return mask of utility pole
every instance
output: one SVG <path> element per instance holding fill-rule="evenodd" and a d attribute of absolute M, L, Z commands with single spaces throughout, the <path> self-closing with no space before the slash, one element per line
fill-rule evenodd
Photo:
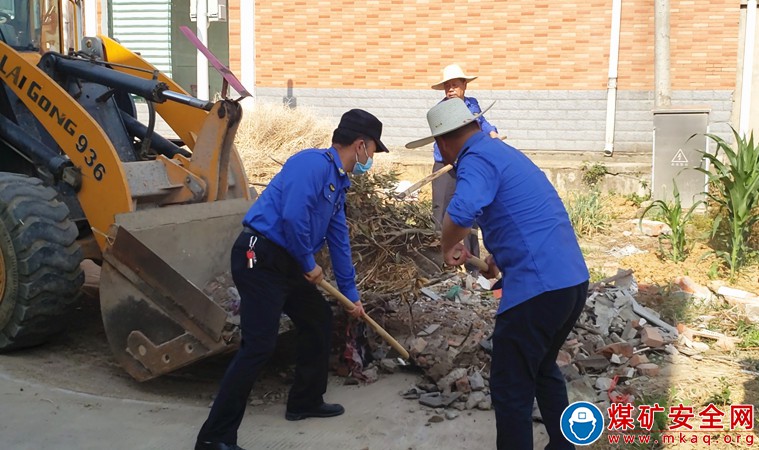
<path fill-rule="evenodd" d="M 670 57 L 670 4 L 669 0 L 655 0 L 655 106 L 657 109 L 671 107 Z"/>

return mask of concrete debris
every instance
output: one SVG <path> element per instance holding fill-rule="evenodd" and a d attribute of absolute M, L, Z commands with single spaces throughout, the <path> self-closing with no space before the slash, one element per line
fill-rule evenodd
<path fill-rule="evenodd" d="M 387 373 L 394 373 L 398 370 L 398 365 L 396 361 L 392 359 L 386 358 L 381 360 L 380 361 L 379 363 L 381 370 Z"/>
<path fill-rule="evenodd" d="M 414 386 L 409 389 L 405 391 L 401 392 L 401 396 L 405 399 L 416 400 L 420 399 L 421 395 L 425 393 L 425 391 L 415 386 Z"/>
<path fill-rule="evenodd" d="M 684 293 L 689 295 L 691 299 L 695 300 L 695 303 L 700 304 L 712 304 L 716 302 L 717 298 L 714 294 L 708 287 L 700 285 L 688 276 L 680 276 L 673 279 L 673 284 L 679 288 Z"/>
<path fill-rule="evenodd" d="M 452 403 L 462 396 L 462 393 L 456 392 L 445 394 L 438 392 L 423 393 L 419 398 L 419 403 L 425 406 L 432 408 L 441 408 L 448 407 Z"/>
<path fill-rule="evenodd" d="M 441 296 L 431 289 L 425 287 L 420 289 L 421 293 L 429 298 L 434 301 L 438 301 L 441 300 Z"/>
<path fill-rule="evenodd" d="M 444 377 L 440 379 L 437 383 L 439 389 L 444 392 L 450 391 L 452 386 L 456 383 L 456 381 L 462 378 L 466 378 L 467 374 L 467 368 L 457 368 Z"/>
<path fill-rule="evenodd" d="M 459 412 L 452 410 L 446 410 L 445 414 L 445 418 L 448 420 L 452 420 L 456 419 L 459 415 Z"/>
<path fill-rule="evenodd" d="M 611 388 L 613 380 L 611 378 L 603 377 L 603 376 L 597 378 L 595 384 L 596 389 L 603 391 L 607 391 Z"/>
<path fill-rule="evenodd" d="M 645 251 L 638 248 L 633 245 L 627 245 L 623 247 L 614 247 L 609 250 L 608 253 L 616 258 L 620 258 L 637 254 L 641 253 L 645 253 Z"/>
<path fill-rule="evenodd" d="M 709 349 L 709 344 L 718 348 L 730 348 L 736 344 L 733 338 L 704 330 L 694 330 L 680 325 L 680 330 L 663 320 L 657 312 L 640 304 L 638 287 L 631 271 L 620 270 L 617 275 L 591 285 L 584 310 L 557 356 L 557 364 L 567 380 L 570 402 L 587 401 L 599 404 L 634 399 L 636 395 L 630 382 L 638 377 L 656 378 L 659 374 L 662 364 L 676 357 L 701 358 L 700 354 Z M 488 409 L 493 407 L 488 386 L 494 317 L 498 303 L 492 292 L 482 288 L 486 285 L 465 272 L 426 287 L 427 291 L 412 304 L 415 334 L 405 340 L 417 367 L 421 368 L 429 382 L 401 394 L 405 398 L 419 401 L 423 406 L 453 410 Z M 679 277 L 681 288 L 705 297 L 707 292 L 684 277 Z"/>
<path fill-rule="evenodd" d="M 480 391 L 486 388 L 485 381 L 480 372 L 475 371 L 473 374 L 468 376 L 469 386 L 472 391 Z"/>
<path fill-rule="evenodd" d="M 638 228 L 639 231 L 647 236 L 653 237 L 657 237 L 661 235 L 671 234 L 671 229 L 668 225 L 663 222 L 645 219 L 641 220 L 637 219 L 633 219 L 629 221 L 639 225 Z"/>
<path fill-rule="evenodd" d="M 725 301 L 730 304 L 739 307 L 749 320 L 755 323 L 759 323 L 759 295 L 749 292 L 725 286 L 718 287 L 717 293 L 724 298 Z"/>
<path fill-rule="evenodd" d="M 473 409 L 477 407 L 481 402 L 485 401 L 487 395 L 483 392 L 479 391 L 477 392 L 472 392 L 468 397 L 466 404 L 466 409 Z"/>
<path fill-rule="evenodd" d="M 477 404 L 477 409 L 486 411 L 492 409 L 492 401 L 490 395 L 486 395 L 484 400 L 483 400 Z"/>

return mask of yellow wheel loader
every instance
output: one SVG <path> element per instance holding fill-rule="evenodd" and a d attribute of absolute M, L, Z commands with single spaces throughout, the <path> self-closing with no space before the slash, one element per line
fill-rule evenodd
<path fill-rule="evenodd" d="M 238 343 L 230 337 L 227 311 L 203 292 L 203 288 L 228 269 L 230 245 L 241 229 L 241 221 L 252 200 L 243 166 L 233 143 L 242 112 L 239 102 L 226 99 L 213 103 L 194 98 L 140 57 L 107 37 L 82 37 L 80 0 L 0 0 L 0 352 L 41 344 L 62 330 L 84 282 L 80 264 L 85 257 L 102 264 L 100 295 L 102 316 L 108 341 L 117 361 L 137 380 L 147 380 L 215 354 L 233 350 Z M 154 133 L 156 114 L 160 114 L 180 139 L 172 141 Z M 137 120 L 134 97 L 146 100 L 150 114 L 146 125 Z"/>

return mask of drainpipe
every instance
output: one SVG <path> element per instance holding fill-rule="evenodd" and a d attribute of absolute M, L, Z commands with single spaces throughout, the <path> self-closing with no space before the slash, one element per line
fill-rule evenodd
<path fill-rule="evenodd" d="M 621 18 L 621 10 L 622 0 L 613 0 L 609 63 L 607 90 L 607 104 L 606 127 L 604 151 L 604 156 L 612 156 L 614 148 L 614 135 L 615 129 L 616 107 L 617 82 Z"/>
<path fill-rule="evenodd" d="M 749 130 L 749 125 L 752 91 L 753 66 L 756 26 L 757 0 L 747 0 L 747 7 L 746 24 L 744 36 L 744 48 L 740 112 L 739 135 L 745 137 Z"/>
<path fill-rule="evenodd" d="M 208 62 L 205 56 L 197 49 L 196 56 L 196 87 L 197 85 L 196 97 L 203 100 L 209 100 L 209 79 Z M 208 48 L 208 25 L 207 0 L 196 0 L 196 17 L 197 35 L 201 43 Z"/>

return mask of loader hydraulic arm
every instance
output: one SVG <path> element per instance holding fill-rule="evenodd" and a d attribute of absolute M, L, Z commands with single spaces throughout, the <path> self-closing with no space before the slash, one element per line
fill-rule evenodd
<path fill-rule="evenodd" d="M 101 249 L 105 247 L 106 241 L 105 236 L 116 214 L 133 211 L 130 190 L 121 163 L 114 148 L 105 132 L 71 96 L 57 83 L 36 66 L 29 62 L 6 43 L 0 41 L 0 78 L 15 94 L 49 133 L 75 166 L 81 169 L 81 185 L 77 195 Z"/>

